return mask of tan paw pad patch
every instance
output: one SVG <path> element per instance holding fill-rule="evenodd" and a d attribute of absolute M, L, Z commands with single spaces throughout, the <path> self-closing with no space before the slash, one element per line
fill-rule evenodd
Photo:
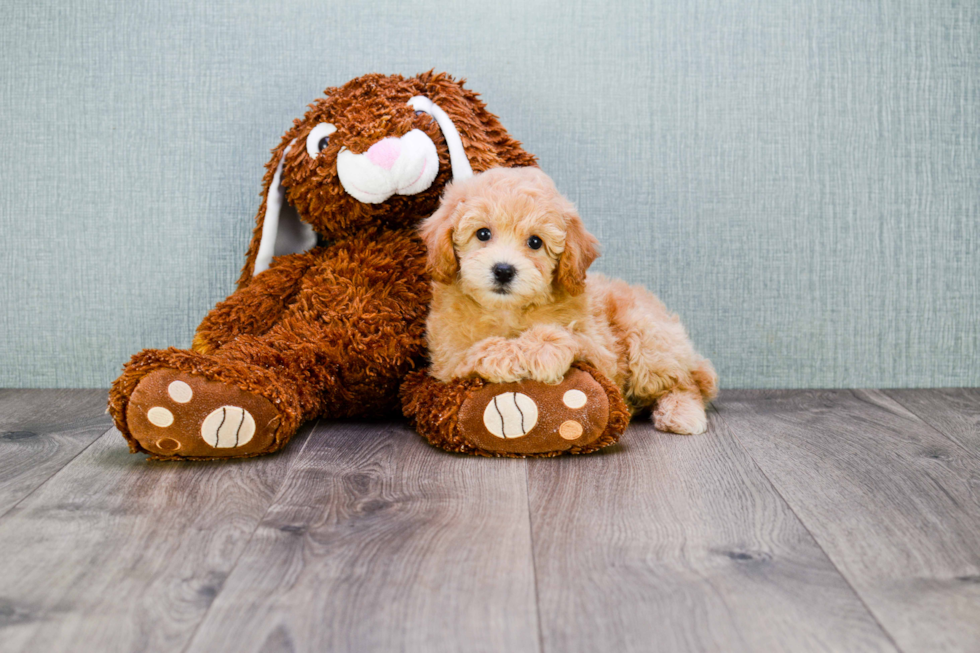
<path fill-rule="evenodd" d="M 174 417 L 171 411 L 163 407 L 158 406 L 154 406 L 147 411 L 147 418 L 150 423 L 158 427 L 165 428 L 170 426 L 174 422 Z"/>
<path fill-rule="evenodd" d="M 168 389 L 168 394 L 173 401 L 183 404 L 188 403 L 193 397 L 193 392 L 190 386 L 185 382 L 177 380 L 169 384 Z"/>
<path fill-rule="evenodd" d="M 585 393 L 577 389 L 572 389 L 564 393 L 563 398 L 563 403 L 568 407 L 574 409 L 579 409 L 586 405 L 587 401 L 587 397 Z"/>
<path fill-rule="evenodd" d="M 574 440 L 580 437 L 583 432 L 583 426 L 578 422 L 573 420 L 569 420 L 562 423 L 559 428 L 559 433 L 561 437 L 567 440 Z"/>

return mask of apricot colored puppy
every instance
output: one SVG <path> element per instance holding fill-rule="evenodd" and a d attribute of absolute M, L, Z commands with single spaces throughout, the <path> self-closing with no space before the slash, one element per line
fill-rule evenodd
<path fill-rule="evenodd" d="M 697 353 L 680 321 L 648 290 L 597 274 L 586 276 L 587 269 L 599 254 L 596 239 L 586 231 L 573 205 L 559 193 L 551 179 L 536 167 L 492 169 L 448 186 L 439 209 L 421 225 L 421 232 L 428 249 L 428 266 L 434 282 L 426 335 L 432 363 L 431 374 L 441 381 L 476 375 L 494 383 L 528 379 L 558 384 L 573 361 L 582 360 L 594 365 L 620 387 L 632 411 L 650 408 L 658 430 L 694 435 L 706 430 L 705 404 L 717 394 L 717 376 L 710 362 Z"/>

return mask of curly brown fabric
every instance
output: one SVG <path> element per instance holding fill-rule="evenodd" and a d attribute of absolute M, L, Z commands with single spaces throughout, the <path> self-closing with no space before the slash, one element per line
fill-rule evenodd
<path fill-rule="evenodd" d="M 475 446 L 471 437 L 462 426 L 459 414 L 461 408 L 467 400 L 472 398 L 475 392 L 492 384 L 478 378 L 458 379 L 445 383 L 440 382 L 428 375 L 426 370 L 418 370 L 410 373 L 402 385 L 401 392 L 403 411 L 416 431 L 434 446 L 452 452 L 498 457 L 552 457 L 564 454 L 586 454 L 616 443 L 630 422 L 630 411 L 617 387 L 588 363 L 576 362 L 572 366 L 590 374 L 601 386 L 609 400 L 609 416 L 605 429 L 597 439 L 585 446 L 573 446 L 564 450 L 521 453 L 495 451 Z"/>

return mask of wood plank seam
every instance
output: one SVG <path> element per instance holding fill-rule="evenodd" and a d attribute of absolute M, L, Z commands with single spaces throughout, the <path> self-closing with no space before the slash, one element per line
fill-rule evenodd
<path fill-rule="evenodd" d="M 976 459 L 980 458 L 975 452 L 967 448 L 951 435 L 938 427 L 930 421 L 926 421 L 926 417 L 919 412 L 912 406 L 902 401 L 899 394 L 893 394 L 885 390 L 880 390 L 881 395 L 893 401 L 909 412 L 919 421 L 937 433 L 971 458 Z"/>
<path fill-rule="evenodd" d="M 529 553 L 530 557 L 534 591 L 534 596 L 538 639 L 537 643 L 539 653 L 544 653 L 544 642 L 542 626 L 542 620 L 538 584 L 538 575 L 535 548 L 532 511 L 530 503 L 530 491 L 529 466 L 526 459 L 524 460 L 525 474 L 525 483 L 526 493 L 530 549 Z"/>
<path fill-rule="evenodd" d="M 116 427 L 111 427 L 95 438 L 81 449 L 48 477 L 29 492 L 19 499 L 0 515 L 0 522 L 2 522 L 6 516 L 27 499 L 33 495 L 67 467 L 77 458 Z"/>
<path fill-rule="evenodd" d="M 225 582 L 235 572 L 242 557 L 248 549 L 249 545 L 268 514 L 278 501 L 286 485 L 286 481 L 293 466 L 302 459 L 302 455 L 313 437 L 306 437 L 303 441 L 302 446 L 293 459 L 283 472 L 280 486 L 260 518 L 256 520 L 253 530 L 245 541 L 237 557 L 225 576 Z M 187 651 L 193 643 L 201 626 L 205 621 L 212 608 L 225 588 L 226 584 L 223 580 L 221 587 L 212 598 L 208 607 L 202 614 L 181 651 Z M 321 423 L 319 419 L 311 425 L 304 425 L 303 430 L 309 429 L 311 435 Z M 294 436 L 294 440 L 299 438 Z"/>
<path fill-rule="evenodd" d="M 725 423 L 729 432 L 735 440 L 738 447 L 745 453 L 762 476 L 785 505 L 794 515 L 813 541 L 850 589 L 895 649 L 901 651 L 906 650 L 901 647 L 881 621 L 849 578 L 834 560 L 803 517 L 796 509 L 762 467 L 751 453 L 750 449 L 746 447 L 739 437 L 737 431 L 724 415 L 717 405 L 712 409 Z"/>

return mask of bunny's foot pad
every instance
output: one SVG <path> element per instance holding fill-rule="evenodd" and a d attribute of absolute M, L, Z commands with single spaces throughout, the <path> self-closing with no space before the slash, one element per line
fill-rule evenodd
<path fill-rule="evenodd" d="M 277 446 L 275 435 L 281 421 L 279 414 L 267 399 L 245 391 L 233 385 L 170 369 L 157 369 L 143 378 L 133 392 L 125 412 L 128 429 L 141 448 L 157 459 L 210 459 L 254 456 L 276 450 Z"/>
<path fill-rule="evenodd" d="M 560 384 L 550 385 L 534 381 L 494 384 L 478 379 L 456 380 L 443 384 L 420 372 L 414 373 L 402 388 L 403 408 L 421 435 L 434 445 L 447 450 L 481 455 L 515 457 L 546 457 L 569 453 L 588 453 L 616 442 L 628 423 L 629 412 L 617 388 L 589 364 L 576 363 Z"/>

